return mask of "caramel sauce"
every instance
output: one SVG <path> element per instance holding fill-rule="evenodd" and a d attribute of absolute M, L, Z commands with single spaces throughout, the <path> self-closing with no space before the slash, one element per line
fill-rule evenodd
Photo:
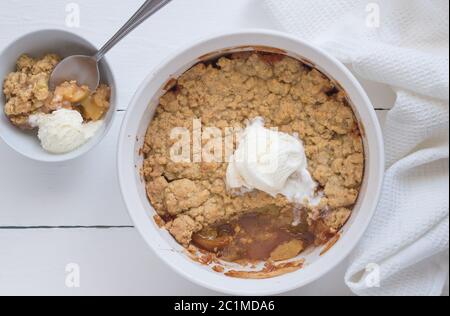
<path fill-rule="evenodd" d="M 273 252 L 281 245 L 285 245 L 291 241 L 296 240 L 300 240 L 303 247 L 296 252 L 291 251 L 293 259 L 302 251 L 315 243 L 315 237 L 313 232 L 309 231 L 310 227 L 306 223 L 295 226 L 292 225 L 293 219 L 292 211 L 287 212 L 279 211 L 265 211 L 246 214 L 233 221 L 205 229 L 193 236 L 193 244 L 199 248 L 216 254 L 219 259 L 230 262 L 245 264 L 252 263 L 256 263 L 269 260 Z"/>

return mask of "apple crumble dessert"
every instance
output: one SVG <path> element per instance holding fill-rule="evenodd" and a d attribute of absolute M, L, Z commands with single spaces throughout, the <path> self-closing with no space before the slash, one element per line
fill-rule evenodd
<path fill-rule="evenodd" d="M 40 128 L 44 125 L 55 126 L 63 124 L 55 121 L 62 117 L 65 123 L 71 124 L 74 136 L 76 134 L 92 137 L 93 131 L 98 129 L 100 122 L 110 106 L 110 89 L 107 85 L 101 84 L 96 91 L 91 91 L 87 86 L 78 85 L 76 81 L 65 82 L 58 86 L 52 91 L 49 87 L 49 79 L 52 72 L 61 59 L 57 54 L 47 54 L 41 58 L 36 59 L 24 54 L 16 61 L 16 71 L 8 74 L 3 83 L 3 91 L 6 101 L 4 112 L 12 124 L 19 128 L 24 130 Z M 86 140 L 78 137 L 74 145 L 67 145 L 64 149 L 72 150 Z M 40 133 L 38 138 L 45 137 L 44 133 Z M 89 124 L 86 129 L 82 123 Z M 50 136 L 48 138 L 55 138 Z M 44 147 L 46 149 L 53 149 Z"/>
<path fill-rule="evenodd" d="M 148 128 L 143 148 L 144 162 L 143 171 L 148 197 L 164 226 L 180 244 L 186 247 L 193 245 L 226 261 L 241 263 L 268 261 L 278 262 L 294 258 L 308 248 L 325 244 L 334 237 L 348 220 L 359 195 L 364 171 L 364 154 L 362 138 L 355 115 L 347 101 L 345 92 L 319 71 L 293 58 L 278 54 L 257 51 L 231 54 L 209 62 L 201 62 L 173 81 L 167 92 L 162 96 L 154 117 Z M 222 135 L 202 137 L 200 145 L 207 146 L 209 142 L 217 142 L 217 137 L 226 138 L 230 126 L 245 129 L 241 137 L 233 138 L 234 157 L 242 144 L 255 142 L 262 132 L 282 140 L 282 147 L 272 151 L 271 157 L 278 157 L 283 153 L 283 165 L 271 173 L 271 179 L 259 174 L 252 164 L 232 164 L 233 157 L 224 157 L 223 161 L 197 161 L 192 157 L 198 154 L 193 136 L 188 139 L 192 149 L 189 155 L 192 161 L 175 161 L 170 157 L 176 140 L 171 133 L 174 129 L 183 128 L 193 134 L 204 131 L 209 127 L 216 127 Z M 284 176 L 282 171 L 292 165 L 293 169 L 304 168 L 302 182 L 288 190 L 267 190 L 261 189 L 276 182 L 294 181 L 292 172 Z M 297 199 L 292 198 L 303 186 L 306 178 L 309 182 L 308 193 Z M 241 172 L 234 182 L 230 180 L 237 170 Z M 194 120 L 201 121 L 200 131 Z M 267 128 L 277 128 L 276 133 Z M 293 155 L 299 158 L 293 161 Z"/>

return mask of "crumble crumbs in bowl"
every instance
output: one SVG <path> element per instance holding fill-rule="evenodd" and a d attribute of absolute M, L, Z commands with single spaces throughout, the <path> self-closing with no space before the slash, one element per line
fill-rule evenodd
<path fill-rule="evenodd" d="M 91 91 L 83 84 L 72 81 L 65 82 L 53 89 L 49 89 L 49 78 L 56 65 L 68 54 L 91 53 L 95 51 L 94 46 L 78 36 L 64 31 L 54 30 L 44 30 L 25 35 L 8 46 L 2 53 L 2 63 L 0 67 L 0 75 L 2 79 L 2 96 L 0 104 L 0 135 L 8 145 L 20 153 L 32 159 L 49 162 L 70 160 L 85 153 L 95 146 L 106 134 L 111 125 L 115 107 L 115 88 L 112 74 L 106 60 L 101 62 L 102 83 L 96 91 Z"/>

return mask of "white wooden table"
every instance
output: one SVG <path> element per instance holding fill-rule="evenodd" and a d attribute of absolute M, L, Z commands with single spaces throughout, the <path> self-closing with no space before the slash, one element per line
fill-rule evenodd
<path fill-rule="evenodd" d="M 20 156 L 0 140 L 0 295 L 211 295 L 218 294 L 199 287 L 176 275 L 158 259 L 144 243 L 133 226 L 120 195 L 116 172 L 116 144 L 121 122 L 128 104 L 136 88 L 153 67 L 177 48 L 205 35 L 226 30 L 248 28 L 276 28 L 260 5 L 263 0 L 175 0 L 169 6 L 146 22 L 110 52 L 109 57 L 120 89 L 117 119 L 107 138 L 91 153 L 73 162 L 49 165 L 32 161 Z M 121 26 L 141 4 L 143 0 L 48 0 L 44 1 L 26 0 L 1 0 L 0 5 L 0 50 L 17 37 L 34 30 L 48 28 L 63 28 L 79 34 L 100 45 Z M 351 295 L 342 280 L 347 263 L 343 264 L 317 282 L 288 294 L 293 295 Z M 393 92 L 388 87 L 362 81 L 382 119 L 395 100 Z M 66 287 L 66 265 L 76 263 L 80 269 L 80 288 Z M 80 11 L 80 27 L 68 27 L 65 17 L 78 7 Z"/>

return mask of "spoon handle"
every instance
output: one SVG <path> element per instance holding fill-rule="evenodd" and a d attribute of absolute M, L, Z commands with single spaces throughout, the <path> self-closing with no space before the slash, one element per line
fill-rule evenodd
<path fill-rule="evenodd" d="M 116 44 L 127 35 L 148 18 L 168 4 L 171 0 L 146 0 L 145 2 L 138 10 L 112 38 L 96 53 L 94 57 L 97 61 L 97 62 L 101 60 L 108 51 Z"/>

